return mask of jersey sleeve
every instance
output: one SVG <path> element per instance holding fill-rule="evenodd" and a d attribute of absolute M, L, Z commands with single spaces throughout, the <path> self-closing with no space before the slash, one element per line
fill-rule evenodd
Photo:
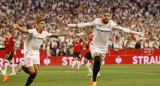
<path fill-rule="evenodd" d="M 35 29 L 29 29 L 29 31 L 28 29 L 29 33 L 34 33 Z"/>
<path fill-rule="evenodd" d="M 112 20 L 110 20 L 111 22 L 111 26 L 114 27 L 119 26 L 117 23 Z"/>
<path fill-rule="evenodd" d="M 52 36 L 52 33 L 50 33 L 46 32 L 46 37 L 51 36 Z"/>
<path fill-rule="evenodd" d="M 95 26 L 97 19 L 96 19 L 92 22 L 83 23 L 73 24 L 68 24 L 68 27 L 77 27 L 77 26 L 81 28 L 85 27 L 89 26 L 87 27 L 91 26 Z"/>
<path fill-rule="evenodd" d="M 133 31 L 127 28 L 124 28 L 118 25 L 117 25 L 114 21 L 112 25 L 113 29 L 115 29 L 125 32 L 125 33 L 129 33 L 138 35 L 143 36 L 145 34 L 143 32 L 139 32 Z"/>
<path fill-rule="evenodd" d="M 113 29 L 119 30 L 127 33 L 130 33 L 132 31 L 130 29 L 124 28 L 118 25 L 117 26 L 113 26 Z"/>

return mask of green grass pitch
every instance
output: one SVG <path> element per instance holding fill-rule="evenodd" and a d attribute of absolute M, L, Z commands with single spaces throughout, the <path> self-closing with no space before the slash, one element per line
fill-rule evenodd
<path fill-rule="evenodd" d="M 97 86 L 160 86 L 160 65 L 156 64 L 157 65 L 105 65 L 101 66 L 101 72 L 100 70 L 101 76 L 102 77 L 98 77 L 97 80 Z M 70 66 L 40 66 L 39 72 L 33 83 L 32 82 L 31 86 L 89 86 L 90 78 L 90 77 L 85 76 L 89 73 L 84 65 L 78 70 L 75 68 L 74 70 L 70 69 Z M 3 77 L 4 76 L 0 75 L 0 86 L 24 86 L 25 83 L 28 77 L 29 76 L 22 71 L 21 70 L 20 74 L 13 76 L 9 76 L 8 80 L 6 82 L 2 82 Z M 11 68 L 7 68 L 9 69 L 8 72 L 9 73 L 11 72 Z"/>

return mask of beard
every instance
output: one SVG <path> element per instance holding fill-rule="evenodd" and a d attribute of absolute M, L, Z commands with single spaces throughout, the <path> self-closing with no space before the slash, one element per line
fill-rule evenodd
<path fill-rule="evenodd" d="M 109 19 L 103 19 L 103 23 L 107 24 L 109 21 Z"/>

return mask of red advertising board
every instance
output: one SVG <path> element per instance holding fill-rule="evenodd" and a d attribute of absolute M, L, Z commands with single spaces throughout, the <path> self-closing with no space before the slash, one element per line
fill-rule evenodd
<path fill-rule="evenodd" d="M 160 64 L 160 49 L 124 49 L 116 50 L 110 49 L 108 52 L 104 61 L 103 64 Z M 40 50 L 40 61 L 41 65 L 71 65 L 71 62 L 73 58 L 72 56 L 47 56 L 47 55 L 46 51 Z M 15 63 L 19 61 L 23 63 L 25 65 L 24 61 L 24 57 L 22 53 L 21 54 L 21 50 L 17 50 L 17 54 L 12 56 L 14 57 L 13 59 L 13 63 L 17 66 Z M 0 50 L 0 65 L 3 66 L 3 60 L 6 54 L 6 51 L 4 50 Z M 85 64 L 83 63 L 85 54 L 87 50 L 82 50 L 81 53 L 82 58 L 81 59 L 81 65 Z"/>

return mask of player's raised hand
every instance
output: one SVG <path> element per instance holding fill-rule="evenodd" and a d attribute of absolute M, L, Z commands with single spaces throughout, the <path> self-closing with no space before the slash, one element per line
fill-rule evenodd
<path fill-rule="evenodd" d="M 64 27 L 68 27 L 68 25 L 65 20 L 64 23 L 59 23 L 60 26 Z"/>

